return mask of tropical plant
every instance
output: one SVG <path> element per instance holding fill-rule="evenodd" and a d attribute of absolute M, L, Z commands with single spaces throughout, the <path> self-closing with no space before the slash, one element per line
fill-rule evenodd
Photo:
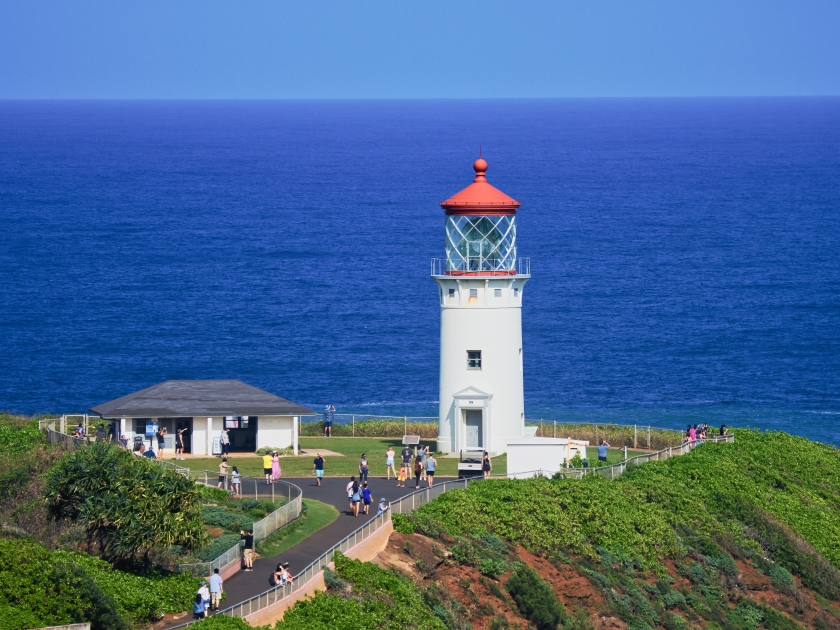
<path fill-rule="evenodd" d="M 147 459 L 134 456 L 128 451 L 106 443 L 95 443 L 68 454 L 50 470 L 44 494 L 51 519 L 72 521 L 84 528 L 89 546 L 95 544 L 103 557 L 115 563 L 126 560 L 132 561 L 142 556 L 145 566 L 149 566 L 149 553 L 154 549 L 165 549 L 177 544 L 187 549 L 200 546 L 205 539 L 199 492 L 192 481 Z"/>

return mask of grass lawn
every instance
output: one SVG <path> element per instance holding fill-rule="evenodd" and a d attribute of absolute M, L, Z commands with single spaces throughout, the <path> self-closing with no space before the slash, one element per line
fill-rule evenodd
<path fill-rule="evenodd" d="M 385 476 L 385 453 L 389 445 L 394 448 L 398 460 L 402 446 L 399 438 L 339 437 L 328 438 L 320 437 L 299 437 L 299 444 L 301 448 L 313 453 L 321 449 L 342 453 L 343 457 L 325 456 L 325 475 L 347 477 L 358 474 L 358 461 L 362 453 L 366 454 L 370 463 L 371 477 Z M 292 456 L 282 457 L 280 461 L 283 477 L 299 477 L 312 476 L 314 454 L 305 456 Z M 262 458 L 246 454 L 232 454 L 228 460 L 229 464 L 237 466 L 241 475 L 262 477 Z M 219 457 L 188 459 L 178 464 L 195 470 L 218 470 Z M 457 458 L 436 457 L 438 464 L 436 474 L 439 476 L 457 476 Z M 494 474 L 503 474 L 507 471 L 506 454 L 492 458 Z M 623 449 L 608 449 L 608 463 L 615 463 L 623 460 Z M 593 467 L 597 462 L 597 451 L 591 445 L 587 450 Z M 427 440 L 421 444 L 429 444 L 432 449 L 436 448 L 436 440 Z M 628 450 L 628 458 L 643 452 Z"/>
<path fill-rule="evenodd" d="M 275 556 L 282 553 L 301 542 L 317 531 L 330 524 L 338 518 L 339 514 L 335 507 L 322 502 L 309 499 L 305 499 L 303 503 L 306 507 L 306 511 L 299 519 L 280 529 L 264 540 L 257 544 L 257 553 L 263 558 Z"/>

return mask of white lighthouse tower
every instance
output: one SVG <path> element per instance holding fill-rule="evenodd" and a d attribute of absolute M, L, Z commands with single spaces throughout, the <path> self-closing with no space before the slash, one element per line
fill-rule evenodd
<path fill-rule="evenodd" d="M 439 288 L 441 313 L 439 419 L 438 449 L 444 452 L 457 452 L 466 448 L 482 448 L 493 454 L 505 452 L 507 439 L 524 437 L 524 410 L 521 308 L 524 285 L 530 277 L 530 260 L 517 258 L 516 229 L 516 212 L 521 204 L 489 184 L 486 178 L 487 162 L 480 157 L 474 164 L 476 176 L 472 184 L 440 204 L 446 213 L 446 258 L 432 260 L 432 276 Z"/>

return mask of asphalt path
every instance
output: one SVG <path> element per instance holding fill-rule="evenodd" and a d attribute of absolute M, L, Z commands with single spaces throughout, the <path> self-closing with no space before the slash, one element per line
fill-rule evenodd
<path fill-rule="evenodd" d="M 297 485 L 302 489 L 304 499 L 313 499 L 332 505 L 339 510 L 339 516 L 334 522 L 318 531 L 297 545 L 277 556 L 256 559 L 252 572 L 241 571 L 225 581 L 224 588 L 227 594 L 221 608 L 226 608 L 251 598 L 271 588 L 269 579 L 279 562 L 288 562 L 293 577 L 330 548 L 376 515 L 379 499 L 383 497 L 390 502 L 409 494 L 415 490 L 413 479 L 406 481 L 406 488 L 397 488 L 395 480 L 386 481 L 384 477 L 369 477 L 368 483 L 372 493 L 372 502 L 369 516 L 360 512 L 359 517 L 353 517 L 350 511 L 346 491 L 349 478 L 325 477 L 319 488 L 314 477 L 296 478 L 283 478 L 283 480 Z M 262 497 L 264 487 L 270 494 L 270 487 L 264 484 L 258 493 Z M 427 486 L 426 481 L 421 481 L 420 489 Z"/>

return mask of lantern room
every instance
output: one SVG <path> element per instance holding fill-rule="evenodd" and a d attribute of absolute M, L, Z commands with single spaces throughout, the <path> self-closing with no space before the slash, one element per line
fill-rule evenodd
<path fill-rule="evenodd" d="M 521 204 L 487 182 L 486 174 L 488 164 L 481 156 L 473 165 L 476 175 L 473 183 L 440 204 L 446 212 L 446 251 L 445 268 L 439 271 L 444 275 L 492 276 L 503 275 L 516 275 L 517 263 L 516 238 L 516 210 Z"/>

